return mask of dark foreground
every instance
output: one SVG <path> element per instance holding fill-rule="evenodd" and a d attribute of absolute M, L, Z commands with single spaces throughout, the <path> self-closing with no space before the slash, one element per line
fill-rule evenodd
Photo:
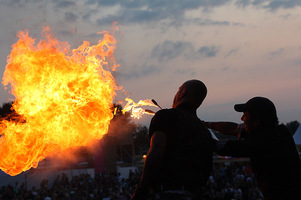
<path fill-rule="evenodd" d="M 39 189 L 33 188 L 26 190 L 24 185 L 17 185 L 19 184 L 4 186 L 0 189 L 0 200 L 83 200 L 129 200 L 139 179 L 141 174 L 137 172 L 130 172 L 128 179 L 114 174 L 108 174 L 106 173 L 98 174 L 93 178 L 88 174 L 82 174 L 78 176 L 75 176 L 70 180 L 64 173 L 57 177 L 54 183 L 51 186 L 46 179 L 42 181 Z M 208 200 L 258 200 L 262 199 L 262 195 L 258 188 L 250 167 L 236 164 L 236 163 L 226 166 L 223 166 L 216 168 L 208 180 L 205 190 L 205 195 Z"/>

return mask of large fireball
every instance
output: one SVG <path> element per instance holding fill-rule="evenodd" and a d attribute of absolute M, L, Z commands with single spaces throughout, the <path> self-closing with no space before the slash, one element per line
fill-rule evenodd
<path fill-rule="evenodd" d="M 112 106 L 117 87 L 111 72 L 117 67 L 113 55 L 116 43 L 114 37 L 108 33 L 102 33 L 103 38 L 95 46 L 86 41 L 76 49 L 70 50 L 68 43 L 58 41 L 50 32 L 49 27 L 43 29 L 42 38 L 38 43 L 25 31 L 18 34 L 19 41 L 12 46 L 12 50 L 8 58 L 3 80 L 3 84 L 10 89 L 15 98 L 13 108 L 20 117 L 13 121 L 2 119 L 0 126 L 0 169 L 11 175 L 16 175 L 33 167 L 37 167 L 38 163 L 48 155 L 74 147 L 83 146 L 94 140 L 102 138 L 107 132 L 110 121 L 113 117 Z"/>

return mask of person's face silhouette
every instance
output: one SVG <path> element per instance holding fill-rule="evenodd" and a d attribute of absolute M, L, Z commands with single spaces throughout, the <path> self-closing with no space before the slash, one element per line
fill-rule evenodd
<path fill-rule="evenodd" d="M 250 114 L 249 112 L 244 112 L 243 116 L 241 118 L 242 122 L 243 120 L 245 125 L 245 130 L 247 131 L 251 131 L 255 129 L 258 125 L 258 123 L 259 125 L 258 120 L 253 119 Z"/>
<path fill-rule="evenodd" d="M 173 102 L 172 108 L 176 108 L 181 102 L 183 97 L 184 97 L 185 93 L 185 84 L 184 84 L 180 87 L 179 88 L 176 94 L 175 95 Z"/>

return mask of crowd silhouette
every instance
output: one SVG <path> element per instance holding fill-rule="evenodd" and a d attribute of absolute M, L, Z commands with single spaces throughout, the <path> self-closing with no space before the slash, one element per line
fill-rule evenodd
<path fill-rule="evenodd" d="M 82 174 L 78 176 L 73 176 L 70 180 L 64 172 L 56 178 L 52 185 L 46 180 L 41 181 L 39 188 L 26 189 L 24 184 L 15 183 L 15 185 L 7 185 L 0 188 L 0 200 L 81 200 L 129 200 L 135 189 L 136 184 L 139 182 L 141 173 L 136 171 L 129 171 L 129 177 L 123 177 L 119 174 L 109 174 L 105 172 L 101 174 L 97 174 L 93 177 L 88 174 Z M 227 165 L 216 166 L 211 175 L 204 189 L 206 199 L 211 200 L 258 200 L 263 199 L 263 197 L 254 178 L 251 167 L 247 164 L 232 163 Z"/>

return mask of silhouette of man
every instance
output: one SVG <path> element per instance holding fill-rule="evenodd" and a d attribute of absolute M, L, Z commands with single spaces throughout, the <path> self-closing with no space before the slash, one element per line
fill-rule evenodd
<path fill-rule="evenodd" d="M 239 125 L 231 122 L 206 122 L 207 127 L 225 134 L 239 135 L 239 140 L 236 141 L 232 140 L 221 141 L 217 142 L 217 148 L 216 150 L 219 155 L 224 155 L 236 157 L 250 157 L 251 161 L 252 169 L 260 189 L 264 196 L 264 200 L 275 199 L 288 199 L 292 200 L 301 199 L 301 167 L 300 160 L 295 143 L 288 129 L 283 125 L 278 125 L 278 119 L 275 106 L 272 101 L 264 97 L 254 97 L 245 103 L 235 105 L 234 108 L 237 112 L 243 112 L 241 119 L 244 123 L 244 126 Z"/>
<path fill-rule="evenodd" d="M 171 199 L 175 200 L 182 199 L 197 199 L 201 198 L 202 192 L 202 188 L 207 181 L 212 167 L 212 154 L 214 145 L 213 140 L 209 131 L 202 121 L 198 118 L 196 112 L 199 106 L 201 105 L 207 94 L 207 89 L 204 83 L 198 80 L 189 80 L 182 84 L 174 98 L 172 108 L 158 111 L 152 119 L 149 130 L 149 135 L 151 139 L 150 148 L 148 152 L 140 182 L 131 200 L 146 199 L 150 188 L 157 199 Z"/>

